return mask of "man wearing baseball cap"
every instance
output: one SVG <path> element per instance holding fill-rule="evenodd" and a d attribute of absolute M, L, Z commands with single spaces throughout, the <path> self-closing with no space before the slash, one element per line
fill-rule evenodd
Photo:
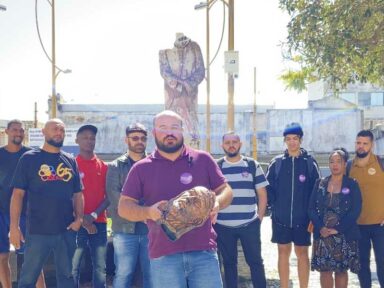
<path fill-rule="evenodd" d="M 78 165 L 81 179 L 84 186 L 83 195 L 84 193 L 84 216 L 82 226 L 77 235 L 76 243 L 77 245 L 73 259 L 73 275 L 75 283 L 75 287 L 79 287 L 81 261 L 85 250 L 89 247 L 91 256 L 93 271 L 93 287 L 97 288 L 106 287 L 106 246 L 107 242 L 106 211 L 106 207 L 110 204 L 106 195 L 106 181 L 107 165 L 101 160 L 97 156 L 94 152 L 96 141 L 97 128 L 93 125 L 83 125 L 77 130 L 76 142 L 79 146 L 79 155 L 75 158 Z"/>
<path fill-rule="evenodd" d="M 284 288 L 288 288 L 289 282 L 289 261 L 293 241 L 298 263 L 298 272 L 300 287 L 308 287 L 310 265 L 309 267 L 308 247 L 311 243 L 310 233 L 308 231 L 309 218 L 307 213 L 309 200 L 315 182 L 319 177 L 319 170 L 316 161 L 301 146 L 304 133 L 299 123 L 290 123 L 285 128 L 283 132 L 284 142 L 287 148 L 283 154 L 279 155 L 272 159 L 267 170 L 267 179 L 270 185 L 267 187 L 268 195 L 268 201 L 272 207 L 272 242 L 278 244 L 278 268 L 280 280 L 280 287 Z"/>
<path fill-rule="evenodd" d="M 147 144 L 147 129 L 142 123 L 134 123 L 126 127 L 125 134 L 126 134 L 125 141 L 128 147 L 128 151 L 110 163 L 107 175 L 107 193 L 111 203 L 108 209 L 108 213 L 112 220 L 113 241 L 114 249 L 114 263 L 116 267 L 115 275 L 113 283 L 113 287 L 132 287 L 137 262 L 140 262 L 142 275 L 143 288 L 150 288 L 150 269 L 148 251 L 148 237 L 147 239 L 148 230 L 147 225 L 143 222 L 134 222 L 126 220 L 119 216 L 117 210 L 121 192 L 126 178 L 133 165 L 137 162 L 145 157 L 145 152 Z"/>

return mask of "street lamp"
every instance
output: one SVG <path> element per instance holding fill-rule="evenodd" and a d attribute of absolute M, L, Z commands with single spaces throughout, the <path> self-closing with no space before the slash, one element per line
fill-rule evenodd
<path fill-rule="evenodd" d="M 206 50 L 207 66 L 207 77 L 206 75 L 207 83 L 207 151 L 210 152 L 210 64 L 209 53 L 210 49 L 209 40 L 209 10 L 217 0 L 208 0 L 205 2 L 201 2 L 194 6 L 195 10 L 206 8 L 206 38 L 207 46 Z M 228 130 L 234 130 L 234 76 L 230 73 L 228 73 L 228 93 L 227 126 Z M 228 8 L 228 51 L 234 51 L 234 0 L 221 0 Z"/>
<path fill-rule="evenodd" d="M 61 72 L 65 74 L 73 72 L 69 69 L 67 69 L 63 70 L 57 67 L 56 64 L 55 42 L 55 0 L 51 0 L 50 5 L 51 3 L 51 7 L 52 13 L 51 11 L 52 23 L 52 58 L 51 62 L 52 66 L 52 88 L 51 109 L 51 118 L 56 118 L 57 116 L 57 102 L 56 84 L 56 80 L 58 76 Z"/>

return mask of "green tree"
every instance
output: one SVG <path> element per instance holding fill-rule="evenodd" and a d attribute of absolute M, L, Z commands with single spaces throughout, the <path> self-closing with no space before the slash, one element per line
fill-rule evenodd
<path fill-rule="evenodd" d="M 280 77 L 288 87 L 301 91 L 305 88 L 306 84 L 318 80 L 327 80 L 335 91 L 357 81 L 370 83 L 384 86 L 384 0 L 279 0 L 281 8 L 289 13 L 291 18 L 287 27 L 288 31 L 287 41 L 283 45 L 284 57 L 295 62 L 300 69 L 287 71 Z"/>

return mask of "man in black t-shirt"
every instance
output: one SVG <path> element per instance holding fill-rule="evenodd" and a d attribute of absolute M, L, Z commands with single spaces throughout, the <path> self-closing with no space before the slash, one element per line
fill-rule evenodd
<path fill-rule="evenodd" d="M 13 174 L 16 168 L 18 161 L 23 154 L 31 148 L 22 145 L 24 138 L 24 130 L 23 123 L 19 120 L 15 119 L 8 122 L 7 127 L 5 131 L 8 137 L 7 145 L 0 147 L 0 282 L 2 287 L 9 288 L 11 287 L 11 274 L 9 262 L 10 253 L 10 244 L 8 235 L 10 227 L 10 201 L 12 193 L 11 183 Z M 24 201 L 21 213 L 20 222 L 21 229 L 25 234 L 25 214 L 26 206 Z M 45 287 L 44 282 L 44 278 L 40 277 L 36 287 L 40 288 Z M 20 249 L 15 252 L 22 255 L 23 249 Z M 26 196 L 23 200 L 27 200 Z"/>
<path fill-rule="evenodd" d="M 73 157 L 61 151 L 65 134 L 65 125 L 60 119 L 52 119 L 47 122 L 42 130 L 45 138 L 43 148 L 28 151 L 20 159 L 15 172 L 12 184 L 14 188 L 11 203 L 10 241 L 18 249 L 24 237 L 19 228 L 19 221 L 22 203 L 25 193 L 28 192 L 27 221 L 27 231 L 25 237 L 25 256 L 18 287 L 33 287 L 44 264 L 49 254 L 52 250 L 55 256 L 57 288 L 69 288 L 74 287 L 74 281 L 71 273 L 72 267 L 72 259 L 75 248 L 75 236 L 82 224 L 83 208 L 83 199 L 81 183 L 77 165 Z"/>

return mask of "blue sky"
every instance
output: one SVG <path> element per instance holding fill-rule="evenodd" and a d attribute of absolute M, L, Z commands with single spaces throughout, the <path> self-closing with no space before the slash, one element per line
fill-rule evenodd
<path fill-rule="evenodd" d="M 57 92 L 61 94 L 68 103 L 107 103 L 114 104 L 163 103 L 163 80 L 159 74 L 158 50 L 172 47 L 177 32 L 182 32 L 199 44 L 205 58 L 205 10 L 195 11 L 194 6 L 200 0 L 112 0 L 108 1 L 94 0 L 56 0 L 56 63 L 62 69 L 72 69 L 72 74 L 60 74 L 57 79 Z M 277 108 L 299 108 L 306 107 L 307 95 L 285 90 L 283 84 L 276 78 L 289 65 L 283 62 L 279 44 L 285 39 L 288 16 L 279 9 L 277 0 L 235 0 L 235 50 L 239 51 L 240 73 L 235 82 L 235 104 L 253 104 L 253 68 L 257 66 L 257 104 L 276 105 Z M 43 52 L 38 39 L 35 22 L 35 1 L 15 0 L 0 0 L 0 4 L 7 6 L 7 11 L 0 13 L 0 119 L 20 118 L 30 120 L 34 117 L 34 101 L 38 106 L 38 117 L 41 122 L 47 120 L 47 100 L 51 92 L 51 65 Z M 223 70 L 224 52 L 227 48 L 227 30 L 225 30 L 223 43 L 218 56 L 211 66 L 211 104 L 227 104 L 227 77 Z M 40 31 L 46 49 L 51 55 L 51 37 L 50 6 L 47 0 L 37 0 L 37 6 Z M 211 10 L 211 57 L 213 56 L 219 43 L 223 21 L 223 5 L 218 0 Z M 205 80 L 199 87 L 199 103 L 206 103 Z"/>

